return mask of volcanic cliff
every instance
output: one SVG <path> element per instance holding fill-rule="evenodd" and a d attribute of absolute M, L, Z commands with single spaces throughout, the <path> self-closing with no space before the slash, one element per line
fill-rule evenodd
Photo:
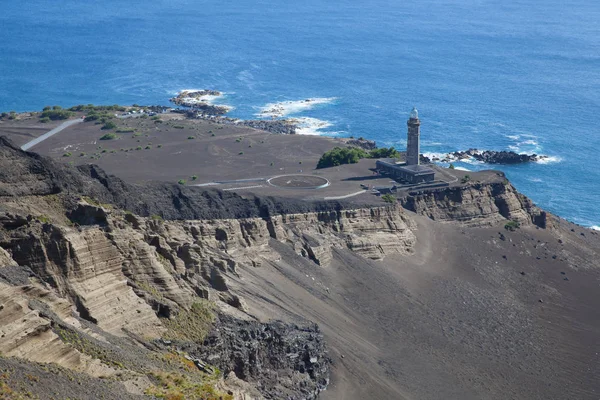
<path fill-rule="evenodd" d="M 15 393 L 32 391 L 42 398 L 98 398 L 72 382 L 84 382 L 108 398 L 179 395 L 189 398 L 343 398 L 435 398 L 442 392 L 446 398 L 502 398 L 506 392 L 515 398 L 548 398 L 548 392 L 585 398 L 600 387 L 597 376 L 578 358 L 599 328 L 597 312 L 587 308 L 596 294 L 563 288 L 565 280 L 545 277 L 546 271 L 560 267 L 570 273 L 598 277 L 593 257 L 599 246 L 595 233 L 576 228 L 540 210 L 503 179 L 489 183 L 468 182 L 461 187 L 411 194 L 395 205 L 353 204 L 341 202 L 307 202 L 251 196 L 158 183 L 132 186 L 94 166 L 70 167 L 32 153 L 23 152 L 0 137 L 0 354 L 0 367 L 11 370 L 2 387 Z M 571 332 L 558 321 L 553 332 L 546 331 L 549 321 L 559 320 L 566 311 L 558 308 L 577 302 L 586 310 L 571 315 L 583 329 Z M 580 343 L 565 349 L 555 343 L 577 337 Z M 55 383 L 47 394 L 40 388 L 39 381 Z M 550 379 L 563 386 L 559 389 L 543 387 Z M 573 381 L 574 371 L 588 374 Z M 520 367 L 527 379 L 514 374 Z"/>

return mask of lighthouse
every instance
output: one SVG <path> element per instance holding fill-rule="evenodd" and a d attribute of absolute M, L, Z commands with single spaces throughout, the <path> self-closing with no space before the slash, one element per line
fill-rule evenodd
<path fill-rule="evenodd" d="M 418 117 L 418 111 L 414 106 L 407 122 L 408 127 L 407 140 L 406 165 L 420 165 L 420 121 Z"/>

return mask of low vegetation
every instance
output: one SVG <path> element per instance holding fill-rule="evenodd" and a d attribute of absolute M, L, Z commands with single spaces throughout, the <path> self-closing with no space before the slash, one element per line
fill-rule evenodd
<path fill-rule="evenodd" d="M 504 228 L 509 231 L 515 231 L 515 230 L 520 228 L 520 224 L 518 221 L 512 220 L 505 224 Z"/>
<path fill-rule="evenodd" d="M 214 311 L 214 304 L 207 300 L 202 299 L 192 304 L 190 310 L 180 310 L 177 315 L 168 319 L 163 319 L 163 325 L 168 329 L 164 336 L 166 339 L 177 340 L 185 340 L 198 343 L 202 342 L 214 323 L 215 316 Z"/>
<path fill-rule="evenodd" d="M 185 399 L 194 400 L 234 400 L 232 395 L 220 392 L 214 387 L 214 382 L 217 377 L 206 376 L 202 379 L 194 379 L 188 374 L 173 372 L 168 372 L 158 371 L 150 374 L 151 378 L 156 383 L 145 391 L 146 396 L 151 396 L 158 398 L 173 400 Z"/>
<path fill-rule="evenodd" d="M 112 121 L 108 121 L 106 122 L 105 122 L 101 129 L 104 130 L 109 130 L 116 129 L 117 127 L 117 125 Z"/>
<path fill-rule="evenodd" d="M 52 107 L 45 107 L 40 116 L 40 120 L 44 119 L 53 120 L 51 121 L 60 120 L 65 120 L 70 118 L 75 115 L 72 111 L 62 109 L 60 106 L 54 106 Z"/>
<path fill-rule="evenodd" d="M 97 105 L 90 104 L 86 105 L 79 105 L 69 108 L 69 111 L 80 112 L 88 112 L 92 111 L 96 112 L 113 111 L 117 111 L 122 112 L 126 111 L 126 107 L 121 106 L 117 105 Z"/>
<path fill-rule="evenodd" d="M 381 196 L 382 200 L 388 203 L 392 204 L 396 202 L 397 200 L 395 196 L 391 194 L 385 194 Z"/>
<path fill-rule="evenodd" d="M 184 179 L 180 179 L 178 182 L 179 185 L 184 185 L 186 184 L 186 180 Z"/>
<path fill-rule="evenodd" d="M 108 133 L 104 135 L 98 140 L 113 140 L 118 138 L 118 136 L 114 133 Z"/>
<path fill-rule="evenodd" d="M 461 179 L 461 183 L 465 184 L 466 183 L 470 181 L 471 181 L 471 179 L 470 175 L 466 175 Z"/>
<path fill-rule="evenodd" d="M 339 147 L 335 147 L 335 148 L 324 153 L 317 164 L 317 168 L 325 168 L 348 164 L 357 163 L 360 159 L 367 158 L 395 158 L 399 157 L 399 154 L 394 147 L 373 149 L 369 151 L 354 147 L 347 147 L 343 148 Z"/>

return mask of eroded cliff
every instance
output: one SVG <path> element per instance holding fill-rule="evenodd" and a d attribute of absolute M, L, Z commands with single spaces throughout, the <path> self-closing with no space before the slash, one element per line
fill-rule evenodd
<path fill-rule="evenodd" d="M 391 255 L 410 257 L 419 243 L 417 215 L 424 215 L 434 220 L 470 226 L 501 225 L 511 220 L 546 228 L 546 215 L 508 183 L 474 183 L 426 193 L 412 193 L 395 205 L 362 207 L 338 202 L 298 202 L 287 199 L 240 197 L 235 194 L 156 184 L 144 186 L 129 185 L 92 166 L 75 169 L 17 149 L 0 140 L 0 162 L 15 167 L 16 177 L 8 168 L 0 169 L 0 353 L 36 362 L 49 362 L 96 377 L 116 377 L 131 394 L 156 391 L 166 378 L 154 373 L 173 357 L 189 367 L 236 398 L 278 397 L 314 398 L 328 385 L 330 360 L 318 327 L 260 323 L 248 301 L 262 296 L 246 287 L 243 282 L 266 264 L 273 265 L 292 256 L 325 270 L 346 250 L 362 260 L 380 261 Z M 217 323 L 189 325 L 182 322 L 204 301 L 217 306 Z M 206 347 L 173 330 L 201 327 L 211 331 Z M 191 364 L 180 359 L 189 353 L 199 358 Z M 184 379 L 200 379 L 187 370 Z M 209 366 L 213 364 L 221 369 L 221 375 Z M 237 340 L 246 333 L 251 340 Z"/>

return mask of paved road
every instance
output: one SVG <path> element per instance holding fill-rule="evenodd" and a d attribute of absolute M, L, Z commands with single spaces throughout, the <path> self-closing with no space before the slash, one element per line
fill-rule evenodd
<path fill-rule="evenodd" d="M 62 124 L 53 129 L 39 137 L 25 144 L 20 148 L 23 150 L 28 150 L 32 147 L 38 144 L 59 132 L 73 125 L 83 122 L 83 118 L 78 118 L 80 119 L 71 120 L 63 122 Z"/>

